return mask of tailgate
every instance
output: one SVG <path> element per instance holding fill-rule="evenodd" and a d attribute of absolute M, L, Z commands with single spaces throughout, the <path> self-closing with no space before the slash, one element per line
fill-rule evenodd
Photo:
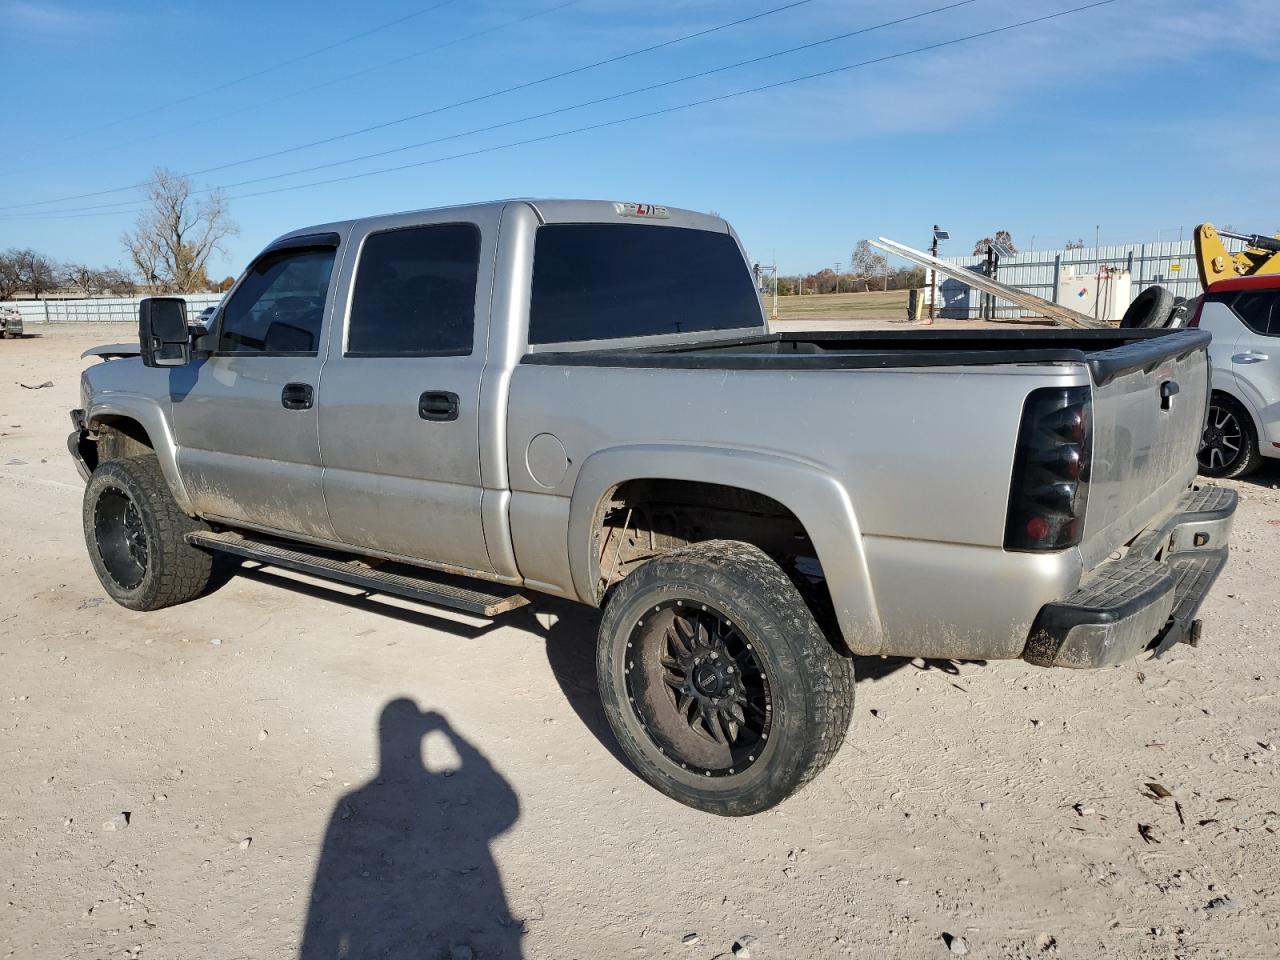
<path fill-rule="evenodd" d="M 1080 547 L 1086 570 L 1094 567 L 1168 508 L 1193 479 L 1197 470 L 1196 455 L 1201 437 L 1209 388 L 1208 332 L 1191 329 L 1166 333 L 1088 355 L 1093 381 L 1093 453 L 1083 540 Z"/>

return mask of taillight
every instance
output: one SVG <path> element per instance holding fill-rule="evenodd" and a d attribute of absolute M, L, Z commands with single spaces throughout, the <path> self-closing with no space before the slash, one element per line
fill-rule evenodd
<path fill-rule="evenodd" d="M 1076 545 L 1081 541 L 1087 496 L 1091 450 L 1091 391 L 1087 387 L 1041 388 L 1030 392 L 1024 405 L 1013 472 L 1004 544 L 1006 549 L 1024 551 L 1056 550 Z"/>
<path fill-rule="evenodd" d="M 1187 324 L 1187 328 L 1198 328 L 1203 310 L 1206 297 L 1202 296 L 1197 299 L 1195 308 L 1193 313 Z"/>

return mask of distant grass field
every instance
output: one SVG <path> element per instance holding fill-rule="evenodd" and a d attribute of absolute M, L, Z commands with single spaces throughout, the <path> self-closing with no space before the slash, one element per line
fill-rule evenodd
<path fill-rule="evenodd" d="M 785 320 L 889 320 L 902 321 L 906 319 L 908 290 L 892 291 L 875 291 L 846 294 L 805 295 L 801 296 L 782 296 L 778 298 L 778 317 Z M 766 297 L 766 310 L 772 307 L 772 300 Z"/>

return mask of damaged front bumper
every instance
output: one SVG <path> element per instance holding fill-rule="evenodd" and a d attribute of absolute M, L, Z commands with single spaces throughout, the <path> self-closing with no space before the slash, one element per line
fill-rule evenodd
<path fill-rule="evenodd" d="M 70 411 L 70 417 L 74 428 L 67 440 L 68 449 L 82 478 L 87 482 L 91 475 L 92 470 L 86 456 L 86 446 L 93 443 L 86 426 L 85 415 L 85 410 L 77 408 Z"/>
<path fill-rule="evenodd" d="M 1234 490 L 1211 486 L 1189 489 L 1165 518 L 1138 536 L 1122 559 L 1101 566 L 1074 594 L 1042 607 L 1032 628 L 1022 658 L 1037 665 L 1083 668 L 1117 665 L 1148 649 L 1158 655 L 1179 642 L 1198 643 L 1201 625 L 1195 614 L 1227 561 L 1229 536 L 1238 499 Z"/>

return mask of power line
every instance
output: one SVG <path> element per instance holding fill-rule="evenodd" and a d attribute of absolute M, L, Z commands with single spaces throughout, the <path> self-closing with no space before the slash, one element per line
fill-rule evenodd
<path fill-rule="evenodd" d="M 809 4 L 815 0 L 791 0 L 783 5 L 614 56 L 441 106 L 306 143 L 181 174 L 188 177 L 199 176 L 308 149 L 460 108 L 617 63 Z M 92 198 L 141 188 L 146 184 L 134 183 L 129 185 L 59 198 L 0 206 L 0 210 L 12 210 Z"/>
<path fill-rule="evenodd" d="M 74 133 L 69 136 L 45 145 L 53 146 L 160 112 L 265 75 L 338 48 L 455 3 L 460 0 L 440 0 L 442 1 L 326 45 L 295 56 L 286 60 L 275 62 L 263 68 L 162 104 L 155 105 L 137 113 Z"/>
<path fill-rule="evenodd" d="M 375 176 L 542 142 L 646 119 L 768 91 L 807 81 L 821 78 L 995 35 L 1119 2 L 1119 0 L 1097 0 L 1092 3 L 956 38 L 801 76 L 655 110 L 540 136 L 437 158 L 328 179 L 233 196 L 228 199 L 244 199 Z"/>
<path fill-rule="evenodd" d="M 680 104 L 502 144 L 492 145 L 464 152 L 342 176 L 237 195 L 228 199 L 246 199 L 377 176 L 549 141 L 743 97 L 835 75 L 993 36 L 1113 4 L 1120 0 L 1097 0 L 1079 6 L 915 48 L 724 94 L 699 99 Z M 29 216 L 20 215 L 4 219 L 38 219 L 49 214 Z"/>
<path fill-rule="evenodd" d="M 547 16 L 583 2 L 583 0 L 565 0 L 558 4 L 397 57 L 383 60 L 350 73 L 344 74 L 273 97 L 256 99 L 246 105 L 175 128 L 107 146 L 104 150 L 138 145 L 216 123 L 359 78 L 378 71 L 387 69 L 467 41 L 474 40 L 529 21 Z M 11 169 L 0 173 L 5 176 L 17 171 Z"/>
<path fill-rule="evenodd" d="M 971 4 L 977 0 L 956 0 L 950 4 L 785 49 L 609 95 L 415 143 L 275 174 L 220 185 L 217 189 L 231 189 L 311 173 L 459 139 L 614 101 L 781 57 L 927 17 Z M 80 208 L 79 211 L 97 211 L 131 205 L 137 201 L 129 200 Z"/>

